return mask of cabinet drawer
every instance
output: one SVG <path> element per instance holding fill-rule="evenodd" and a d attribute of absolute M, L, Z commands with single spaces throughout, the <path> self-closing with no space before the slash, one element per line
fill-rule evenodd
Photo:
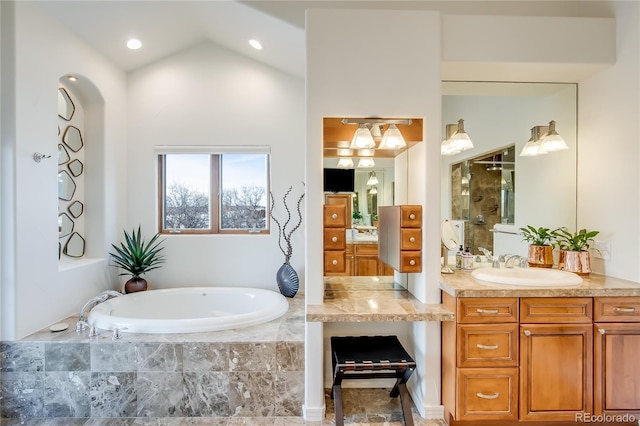
<path fill-rule="evenodd" d="M 399 272 L 421 272 L 421 251 L 401 251 L 400 256 L 400 268 Z"/>
<path fill-rule="evenodd" d="M 346 238 L 344 229 L 340 228 L 324 228 L 324 246 L 325 250 L 344 250 L 346 247 Z"/>
<path fill-rule="evenodd" d="M 592 298 L 522 298 L 520 302 L 520 323 L 587 323 L 592 321 Z"/>
<path fill-rule="evenodd" d="M 420 205 L 401 205 L 400 208 L 400 227 L 405 228 L 420 228 L 422 224 L 422 210 Z"/>
<path fill-rule="evenodd" d="M 518 415 L 517 399 L 518 387 L 518 368 L 492 368 L 488 369 L 478 368 L 459 369 L 457 374 L 458 404 L 457 420 L 516 420 Z"/>
<path fill-rule="evenodd" d="M 458 325 L 457 330 L 457 335 L 458 346 L 457 350 L 458 358 L 458 367 L 517 367 L 518 363 L 518 341 L 519 333 L 518 324 L 514 323 L 510 324 L 470 324 Z"/>
<path fill-rule="evenodd" d="M 401 229 L 401 250 L 421 250 L 421 229 L 411 228 L 407 228 L 405 229 Z"/>
<path fill-rule="evenodd" d="M 324 227 L 331 227 L 346 228 L 346 206 L 342 205 L 324 205 Z"/>
<path fill-rule="evenodd" d="M 596 297 L 594 300 L 594 321 L 599 322 L 640 322 L 640 297 Z"/>
<path fill-rule="evenodd" d="M 485 323 L 514 322 L 518 322 L 518 305 L 517 298 L 459 298 L 457 304 L 457 311 L 456 315 L 459 323 Z"/>
<path fill-rule="evenodd" d="M 324 253 L 324 268 L 325 272 L 345 272 L 346 259 L 345 250 L 326 250 Z"/>
<path fill-rule="evenodd" d="M 378 256 L 378 244 L 354 244 L 355 248 L 355 252 L 357 256 L 358 255 Z"/>

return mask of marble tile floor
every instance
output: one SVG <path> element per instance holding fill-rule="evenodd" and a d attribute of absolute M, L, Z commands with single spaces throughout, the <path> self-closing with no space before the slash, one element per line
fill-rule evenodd
<path fill-rule="evenodd" d="M 325 419 L 320 422 L 308 422 L 300 417 L 242 417 L 208 418 L 102 418 L 83 419 L 59 418 L 21 420 L 17 419 L 0 419 L 0 426 L 15 426 L 19 425 L 32 426 L 268 426 L 328 426 L 335 425 L 333 401 L 329 398 L 328 389 L 325 396 L 327 409 Z M 362 389 L 344 388 L 343 393 L 343 409 L 345 416 L 345 425 L 352 426 L 364 426 L 368 425 L 383 426 L 404 426 L 399 398 L 389 398 L 389 389 Z M 415 426 L 447 426 L 443 420 L 430 420 L 422 419 L 414 410 L 413 417 Z"/>

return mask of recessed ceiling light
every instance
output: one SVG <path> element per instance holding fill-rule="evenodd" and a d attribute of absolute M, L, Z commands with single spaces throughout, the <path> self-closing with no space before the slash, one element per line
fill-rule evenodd
<path fill-rule="evenodd" d="M 126 45 L 129 49 L 134 50 L 140 49 L 142 46 L 142 44 L 140 40 L 134 38 L 130 38 L 126 43 Z"/>
<path fill-rule="evenodd" d="M 254 48 L 257 50 L 262 50 L 262 45 L 258 40 L 252 39 L 250 41 L 249 39 L 249 44 Z"/>

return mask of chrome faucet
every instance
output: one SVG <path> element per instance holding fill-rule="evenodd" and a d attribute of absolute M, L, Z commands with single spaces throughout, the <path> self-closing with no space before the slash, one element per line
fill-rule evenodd
<path fill-rule="evenodd" d="M 493 256 L 491 252 L 487 249 L 483 247 L 479 247 L 478 250 L 482 252 L 485 256 L 488 262 L 493 262 Z"/>
<path fill-rule="evenodd" d="M 106 290 L 99 294 L 99 295 L 92 298 L 83 305 L 81 309 L 79 314 L 79 318 L 76 325 L 76 332 L 80 332 L 84 330 L 87 325 L 90 329 L 89 336 L 93 337 L 97 335 L 97 330 L 87 322 L 86 314 L 88 310 L 92 308 L 98 304 L 106 301 L 111 298 L 122 296 L 122 293 L 112 290 Z"/>
<path fill-rule="evenodd" d="M 509 255 L 505 256 L 505 268 L 515 268 L 513 267 L 527 268 L 528 266 L 528 259 L 525 257 L 517 255 Z"/>

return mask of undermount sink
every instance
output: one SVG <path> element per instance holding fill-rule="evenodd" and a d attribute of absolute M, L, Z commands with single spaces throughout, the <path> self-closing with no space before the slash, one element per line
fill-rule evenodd
<path fill-rule="evenodd" d="M 579 286 L 583 281 L 581 277 L 573 273 L 556 269 L 538 268 L 494 268 L 486 267 L 473 270 L 471 275 L 478 280 L 490 283 L 538 287 L 568 287 Z"/>

